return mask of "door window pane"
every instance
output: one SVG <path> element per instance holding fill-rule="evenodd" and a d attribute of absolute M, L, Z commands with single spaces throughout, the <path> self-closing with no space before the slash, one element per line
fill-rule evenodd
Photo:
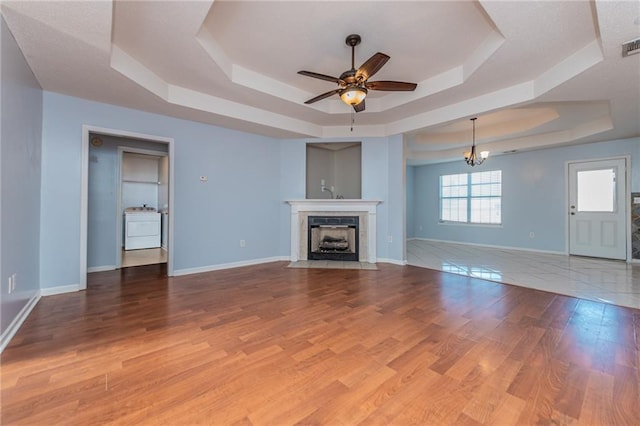
<path fill-rule="evenodd" d="M 610 169 L 579 171 L 577 173 L 577 208 L 579 212 L 614 212 L 615 200 L 615 169 Z"/>

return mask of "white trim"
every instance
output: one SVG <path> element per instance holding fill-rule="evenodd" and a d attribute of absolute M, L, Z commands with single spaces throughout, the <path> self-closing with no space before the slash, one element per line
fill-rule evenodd
<path fill-rule="evenodd" d="M 5 330 L 0 337 L 0 354 L 4 350 L 34 308 L 41 297 L 41 292 L 39 289 L 23 307 L 10 324 Z"/>
<path fill-rule="evenodd" d="M 106 266 L 88 267 L 87 269 L 87 273 L 101 272 L 105 271 L 109 271 L 118 269 L 119 268 L 115 265 L 104 265 Z"/>
<path fill-rule="evenodd" d="M 169 163 L 169 211 L 174 212 L 175 162 L 175 143 L 174 138 L 151 135 L 140 133 L 114 129 L 105 128 L 84 124 L 82 127 L 82 142 L 80 210 L 80 250 L 79 257 L 80 261 L 78 290 L 85 290 L 87 286 L 87 244 L 88 222 L 88 197 L 89 133 L 96 133 L 104 135 L 137 139 L 163 143 L 168 143 Z M 173 242 L 173 220 L 174 214 L 169 214 L 168 252 L 167 275 L 174 276 L 174 250 L 172 250 Z M 77 286 L 71 285 L 58 288 L 73 288 Z M 77 290 L 66 290 L 61 292 L 68 292 Z"/>
<path fill-rule="evenodd" d="M 79 260 L 80 264 L 79 285 L 81 289 L 86 289 L 87 281 L 87 268 L 88 246 L 88 180 L 89 158 L 89 132 L 92 130 L 90 126 L 83 125 L 82 130 L 81 163 L 81 178 L 80 201 L 80 247 Z"/>
<path fill-rule="evenodd" d="M 491 248 L 511 250 L 531 252 L 550 254 L 568 255 L 567 253 L 560 251 L 546 250 L 526 248 L 508 246 L 492 245 L 486 244 L 465 242 L 446 240 L 431 239 L 427 238 L 413 237 L 407 240 L 418 240 L 436 242 L 455 244 L 474 246 Z"/>
<path fill-rule="evenodd" d="M 503 224 L 501 223 L 492 224 L 488 223 L 465 222 L 445 221 L 439 220 L 437 223 L 438 226 L 454 226 L 473 227 L 496 228 L 503 228 Z"/>
<path fill-rule="evenodd" d="M 625 160 L 625 199 L 624 207 L 625 211 L 624 218 L 625 216 L 626 242 L 626 261 L 629 262 L 632 260 L 632 246 L 631 223 L 631 216 L 628 211 L 631 205 L 631 187 L 632 189 L 631 174 L 632 168 L 630 155 L 622 155 L 620 156 L 593 158 L 578 160 L 571 160 L 565 161 L 565 183 L 564 187 L 565 195 L 564 199 L 568 208 L 570 203 L 569 180 L 569 170 L 570 164 L 575 164 L 615 160 Z M 569 245 L 569 234 L 570 218 L 567 213 L 565 224 L 565 254 L 568 255 L 570 250 Z"/>
<path fill-rule="evenodd" d="M 41 289 L 40 292 L 41 296 L 50 296 L 60 294 L 77 292 L 85 289 L 81 288 L 80 284 L 75 284 L 73 285 L 59 286 L 53 287 L 49 287 Z"/>
<path fill-rule="evenodd" d="M 397 265 L 401 266 L 405 266 L 408 265 L 408 261 L 404 260 L 400 260 L 385 258 L 378 258 L 377 261 L 379 263 L 385 263 Z"/>
<path fill-rule="evenodd" d="M 275 257 L 257 259 L 221 264 L 175 270 L 174 272 L 174 276 L 178 276 L 194 274 L 207 272 L 219 270 L 236 268 L 280 261 L 290 261 L 289 257 L 285 256 L 277 256 Z"/>
<path fill-rule="evenodd" d="M 349 199 L 300 199 L 296 200 L 285 200 L 286 203 L 290 204 L 290 254 L 292 263 L 301 259 L 300 246 L 301 237 L 300 232 L 300 212 L 351 212 L 366 213 L 368 216 L 367 225 L 367 256 L 366 260 L 370 263 L 376 263 L 377 259 L 377 205 L 383 202 L 380 200 Z"/>

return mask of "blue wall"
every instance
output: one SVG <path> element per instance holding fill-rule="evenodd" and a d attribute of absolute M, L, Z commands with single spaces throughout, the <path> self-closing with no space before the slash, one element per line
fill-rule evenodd
<path fill-rule="evenodd" d="M 1 60 L 0 81 L 1 115 L 0 134 L 1 205 L 0 292 L 0 331 L 2 336 L 0 346 L 4 346 L 13 322 L 25 306 L 39 294 L 40 185 L 42 110 L 42 92 L 39 85 L 6 25 L 4 19 L 0 17 Z M 16 290 L 9 295 L 8 278 L 16 273 Z"/>
<path fill-rule="evenodd" d="M 447 163 L 414 167 L 414 183 L 407 186 L 408 205 L 414 206 L 411 215 L 413 223 L 407 227 L 413 230 L 413 236 L 423 238 L 447 241 L 462 242 L 557 252 L 565 252 L 566 218 L 566 162 L 626 155 L 631 155 L 631 191 L 640 191 L 640 138 L 629 139 L 556 148 L 491 157 L 482 165 L 472 169 L 463 162 Z M 503 191 L 502 200 L 502 226 L 488 226 L 445 224 L 439 223 L 439 175 L 466 172 L 496 170 L 502 170 Z M 528 237 L 530 232 L 535 232 L 535 238 Z"/>
<path fill-rule="evenodd" d="M 44 96 L 41 240 L 40 248 L 41 262 L 40 278 L 42 288 L 76 285 L 80 282 L 80 193 L 82 124 L 172 138 L 175 140 L 175 162 L 174 239 L 172 247 L 174 251 L 174 267 L 177 272 L 234 262 L 268 258 L 277 255 L 280 238 L 278 224 L 280 220 L 280 158 L 279 141 L 269 138 L 96 102 L 45 92 Z M 246 239 L 246 248 L 239 248 L 239 239 Z M 200 182 L 199 176 L 208 176 L 208 182 Z"/>

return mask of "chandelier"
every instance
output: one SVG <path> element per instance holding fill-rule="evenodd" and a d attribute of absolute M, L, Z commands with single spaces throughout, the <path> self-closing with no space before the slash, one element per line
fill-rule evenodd
<path fill-rule="evenodd" d="M 479 157 L 476 150 L 475 139 L 475 120 L 478 118 L 476 117 L 470 119 L 473 124 L 473 129 L 472 144 L 471 151 L 464 152 L 464 157 L 467 164 L 473 167 L 474 166 L 482 164 L 489 155 L 489 151 L 481 151 Z"/>

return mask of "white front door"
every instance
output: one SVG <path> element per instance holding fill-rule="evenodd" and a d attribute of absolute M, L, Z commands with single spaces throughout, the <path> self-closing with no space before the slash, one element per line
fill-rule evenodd
<path fill-rule="evenodd" d="M 603 160 L 569 163 L 569 254 L 626 260 L 626 159 Z"/>

